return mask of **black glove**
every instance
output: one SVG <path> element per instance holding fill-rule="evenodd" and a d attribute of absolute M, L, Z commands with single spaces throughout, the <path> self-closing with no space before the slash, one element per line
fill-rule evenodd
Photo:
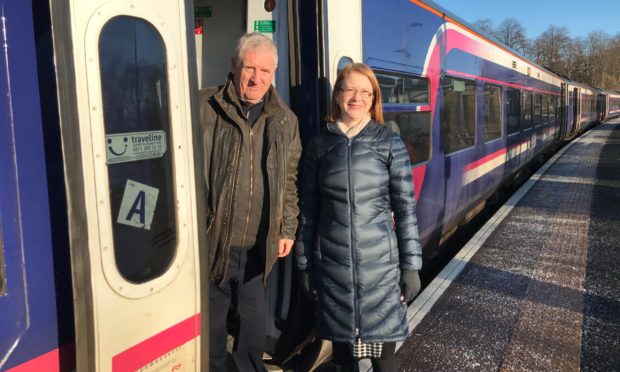
<path fill-rule="evenodd" d="M 310 275 L 308 271 L 302 271 L 301 274 L 301 279 L 302 289 L 305 296 L 312 299 L 316 299 L 317 298 L 317 294 L 314 283 L 314 279 L 311 274 Z"/>
<path fill-rule="evenodd" d="M 421 288 L 421 283 L 418 271 L 402 271 L 401 274 L 400 284 L 401 290 L 401 302 L 406 303 L 410 302 L 419 292 Z"/>

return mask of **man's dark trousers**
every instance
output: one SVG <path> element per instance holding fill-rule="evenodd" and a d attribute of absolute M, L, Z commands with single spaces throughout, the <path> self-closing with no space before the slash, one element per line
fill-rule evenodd
<path fill-rule="evenodd" d="M 226 362 L 227 315 L 231 305 L 231 301 L 236 304 L 239 322 L 233 335 L 235 339 L 232 353 L 233 359 L 239 371 L 265 371 L 262 359 L 265 343 L 266 328 L 265 323 L 265 289 L 263 283 L 263 275 L 264 265 L 261 254 L 256 247 L 249 250 L 231 247 L 225 279 L 219 285 L 211 282 L 209 288 L 209 340 L 210 354 L 209 358 L 210 372 L 223 372 L 227 371 Z"/>

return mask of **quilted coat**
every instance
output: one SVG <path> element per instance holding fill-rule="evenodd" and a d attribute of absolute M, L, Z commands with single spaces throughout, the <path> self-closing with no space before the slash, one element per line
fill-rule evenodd
<path fill-rule="evenodd" d="M 300 200 L 301 214 L 296 251 L 298 269 L 307 270 L 315 283 L 318 294 L 318 334 L 321 338 L 346 343 L 353 343 L 358 337 L 364 342 L 388 342 L 404 340 L 407 336 L 406 305 L 400 302 L 400 291 L 399 283 L 401 270 L 419 270 L 422 264 L 415 208 L 414 190 L 410 163 L 406 149 L 400 137 L 383 126 L 371 121 L 358 135 L 350 139 L 343 134 L 335 123 L 329 123 L 323 131 L 311 140 L 304 152 L 303 170 L 301 176 Z"/>

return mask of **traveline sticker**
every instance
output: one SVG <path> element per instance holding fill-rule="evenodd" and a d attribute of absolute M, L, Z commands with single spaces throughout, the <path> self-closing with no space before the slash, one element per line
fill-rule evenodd
<path fill-rule="evenodd" d="M 121 163 L 162 157 L 165 153 L 167 148 L 166 133 L 161 129 L 156 131 L 151 131 L 122 133 L 106 135 L 107 163 L 110 164 Z"/>
<path fill-rule="evenodd" d="M 155 211 L 159 190 L 156 188 L 140 183 L 130 179 L 127 179 L 122 201 L 117 219 L 117 223 L 143 229 L 150 230 Z"/>

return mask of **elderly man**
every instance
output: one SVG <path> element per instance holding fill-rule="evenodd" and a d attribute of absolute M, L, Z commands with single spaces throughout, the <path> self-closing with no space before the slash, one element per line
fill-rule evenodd
<path fill-rule="evenodd" d="M 206 184 L 207 226 L 207 253 L 210 262 L 209 325 L 210 371 L 226 371 L 226 321 L 231 302 L 236 303 L 239 319 L 232 356 L 239 371 L 263 371 L 262 355 L 265 341 L 265 307 L 264 286 L 276 260 L 289 254 L 295 237 L 298 213 L 296 179 L 301 148 L 297 118 L 282 100 L 272 85 L 278 58 L 275 44 L 261 33 L 251 33 L 241 37 L 238 42 L 227 82 L 221 87 L 211 87 L 200 91 L 200 117 L 203 134 L 204 174 Z"/>

